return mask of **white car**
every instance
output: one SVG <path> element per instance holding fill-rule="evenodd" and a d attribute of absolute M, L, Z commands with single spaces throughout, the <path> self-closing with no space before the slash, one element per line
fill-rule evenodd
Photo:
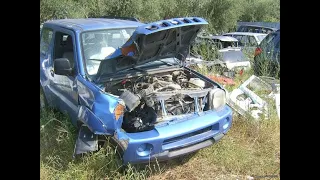
<path fill-rule="evenodd" d="M 260 44 L 263 39 L 267 36 L 267 34 L 261 33 L 243 32 L 233 32 L 229 33 L 226 33 L 222 35 L 224 36 L 228 36 L 233 37 L 237 39 L 240 47 L 245 47 L 243 46 L 251 47 L 255 47 Z"/>
<path fill-rule="evenodd" d="M 216 43 L 222 56 L 222 60 L 226 63 L 227 68 L 231 70 L 240 69 L 246 69 L 251 68 L 250 62 L 249 60 L 244 54 L 239 46 L 239 42 L 236 38 L 224 36 L 211 36 L 212 40 Z"/>
<path fill-rule="evenodd" d="M 242 51 L 238 44 L 238 40 L 236 38 L 225 36 L 214 36 L 210 35 L 212 36 L 198 36 L 198 38 L 196 42 L 200 42 L 205 39 L 208 39 L 216 45 L 220 54 L 221 54 L 221 58 L 219 60 L 225 63 L 226 67 L 230 70 L 232 70 L 239 71 L 236 69 L 246 69 L 251 68 L 250 62 L 249 60 Z"/>

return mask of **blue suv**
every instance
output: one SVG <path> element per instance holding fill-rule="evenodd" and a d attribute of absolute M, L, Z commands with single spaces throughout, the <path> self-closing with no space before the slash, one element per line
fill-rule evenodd
<path fill-rule="evenodd" d="M 123 163 L 141 163 L 156 160 L 166 160 L 190 153 L 213 144 L 223 137 L 231 127 L 232 121 L 232 110 L 226 104 L 226 92 L 220 85 L 201 74 L 185 66 L 185 60 L 189 52 L 189 46 L 203 25 L 209 24 L 203 19 L 198 17 L 188 17 L 163 20 L 148 24 L 135 21 L 116 19 L 99 18 L 54 20 L 43 24 L 40 40 L 40 108 L 52 107 L 68 114 L 72 122 L 79 129 L 75 147 L 74 155 L 99 150 L 103 137 L 108 136 L 116 143 L 121 155 Z"/>

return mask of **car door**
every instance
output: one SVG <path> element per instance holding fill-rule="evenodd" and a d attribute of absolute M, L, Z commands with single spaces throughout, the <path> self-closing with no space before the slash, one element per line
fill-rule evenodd
<path fill-rule="evenodd" d="M 266 51 L 267 55 L 267 57 L 272 57 L 270 58 L 279 62 L 280 58 L 280 33 L 274 32 L 276 33 L 272 33 L 268 35 Z"/>
<path fill-rule="evenodd" d="M 53 29 L 51 28 L 45 27 L 41 29 L 40 34 L 40 85 L 44 92 L 49 106 L 54 106 L 54 103 L 53 103 L 51 94 L 48 88 L 49 84 L 50 64 L 50 63 L 52 60 L 51 51 L 52 53 L 53 35 Z"/>
<path fill-rule="evenodd" d="M 247 49 L 250 54 L 254 54 L 254 52 L 258 44 L 258 43 L 255 37 L 253 36 L 247 36 Z"/>
<path fill-rule="evenodd" d="M 247 41 L 247 36 L 243 35 L 237 35 L 233 36 L 238 40 L 238 43 L 240 47 L 246 47 L 247 45 L 248 39 Z"/>
<path fill-rule="evenodd" d="M 61 111 L 69 114 L 72 120 L 72 122 L 76 122 L 77 115 L 78 109 L 78 93 L 76 83 L 76 75 L 78 74 L 76 58 L 77 58 L 76 54 L 75 37 L 74 33 L 70 30 L 60 28 L 54 32 L 54 37 L 52 54 L 52 60 L 50 70 L 50 89 L 54 96 L 54 100 L 57 108 Z M 73 74 L 68 76 L 66 75 L 59 75 L 54 72 L 54 61 L 60 58 L 67 58 L 69 61 L 73 70 Z"/>

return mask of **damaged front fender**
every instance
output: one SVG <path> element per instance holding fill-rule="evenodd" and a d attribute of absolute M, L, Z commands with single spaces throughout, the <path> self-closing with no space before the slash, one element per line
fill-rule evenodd
<path fill-rule="evenodd" d="M 122 122 L 122 117 L 117 120 L 115 118 L 114 111 L 117 106 L 120 102 L 119 98 L 115 96 L 108 94 L 104 92 L 97 86 L 83 80 L 78 81 L 79 101 L 78 121 L 80 121 L 88 126 L 89 129 L 93 132 L 97 134 L 113 135 L 114 131 L 121 126 Z"/>
<path fill-rule="evenodd" d="M 76 142 L 74 150 L 73 158 L 76 155 L 81 154 L 89 152 L 97 151 L 98 149 L 98 136 L 90 131 L 90 130 L 87 126 L 83 125 L 82 125 L 79 130 L 79 133 Z"/>
<path fill-rule="evenodd" d="M 106 134 L 110 135 L 114 133 L 113 132 L 112 130 L 108 130 L 106 125 L 102 122 L 102 120 L 98 117 L 90 110 L 86 107 L 85 106 L 81 106 L 79 107 L 78 118 L 80 124 L 83 124 L 89 128 L 91 132 L 92 132 L 95 134 Z"/>

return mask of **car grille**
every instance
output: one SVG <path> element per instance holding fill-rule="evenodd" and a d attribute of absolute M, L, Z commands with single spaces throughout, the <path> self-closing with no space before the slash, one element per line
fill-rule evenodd
<path fill-rule="evenodd" d="M 162 145 L 164 149 L 171 150 L 169 151 L 173 150 L 180 149 L 188 146 L 194 144 L 194 143 L 187 144 L 186 144 L 187 142 L 182 143 L 183 140 L 194 137 L 195 136 L 199 136 L 199 139 L 205 137 L 207 137 L 209 133 L 210 134 L 218 133 L 219 129 L 219 123 L 217 123 L 213 125 L 187 134 L 171 138 L 164 140 Z M 202 141 L 206 140 L 211 137 L 209 137 L 207 138 L 202 140 Z M 181 144 L 178 142 L 181 141 Z M 196 143 L 200 143 L 198 142 L 194 142 Z"/>

